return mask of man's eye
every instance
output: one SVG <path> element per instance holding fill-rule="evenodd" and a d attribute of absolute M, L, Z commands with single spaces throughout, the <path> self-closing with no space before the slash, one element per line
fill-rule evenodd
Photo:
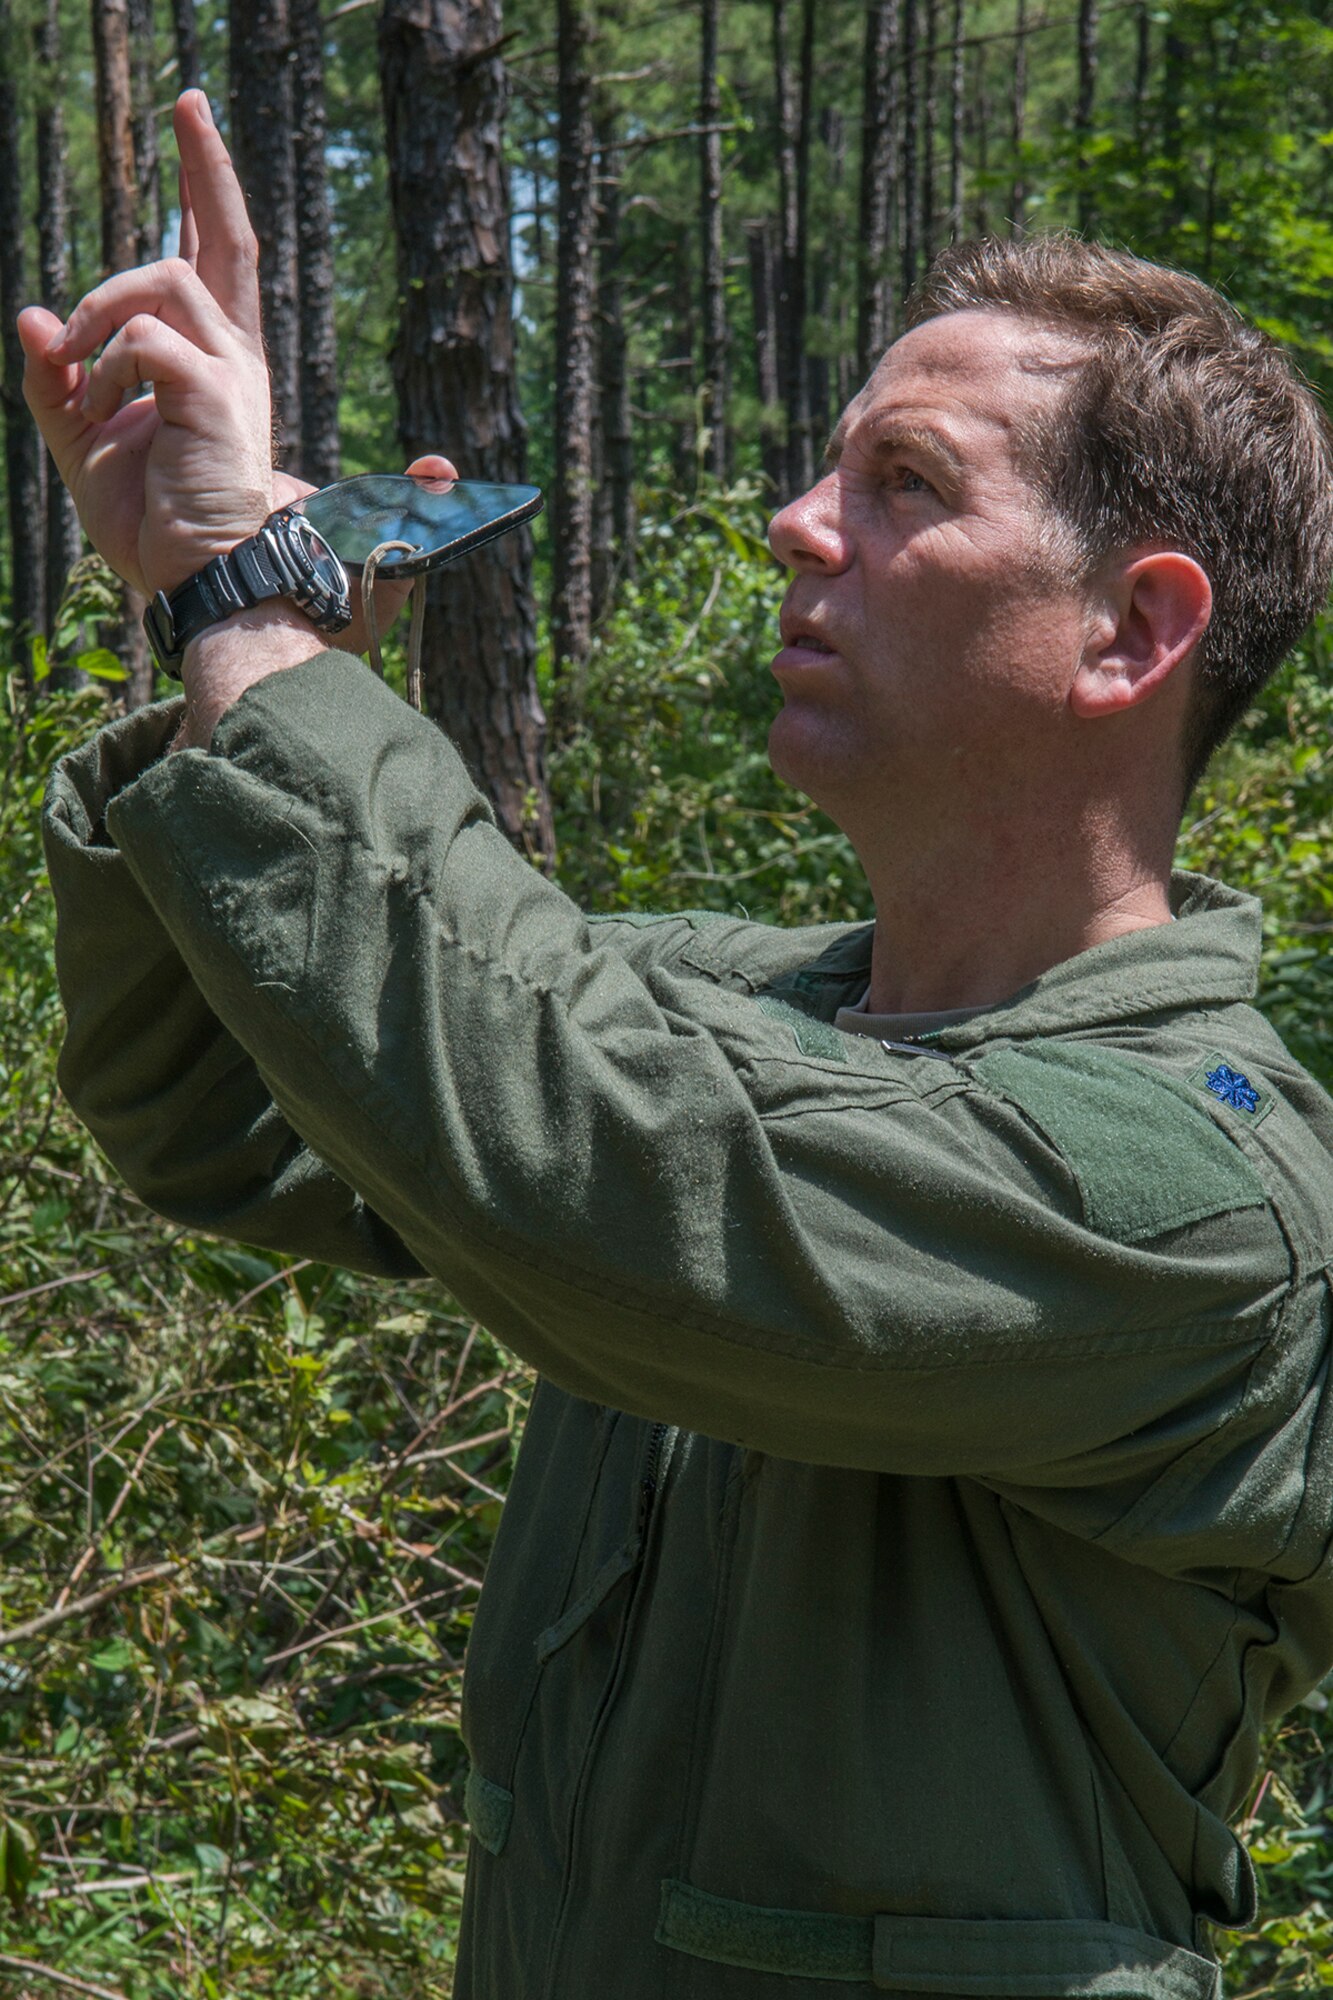
<path fill-rule="evenodd" d="M 920 473 L 909 467 L 898 467 L 895 474 L 895 481 L 899 490 L 909 493 L 925 493 L 931 490 L 928 481 Z"/>

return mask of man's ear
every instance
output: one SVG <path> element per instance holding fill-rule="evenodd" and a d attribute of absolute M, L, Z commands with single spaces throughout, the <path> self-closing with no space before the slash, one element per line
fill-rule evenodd
<path fill-rule="evenodd" d="M 1104 600 L 1104 614 L 1078 668 L 1070 692 L 1070 706 L 1076 717 L 1092 719 L 1128 710 L 1155 694 L 1195 647 L 1210 621 L 1213 595 L 1207 574 L 1193 558 L 1176 551 L 1159 551 L 1140 556 L 1117 572 Z"/>

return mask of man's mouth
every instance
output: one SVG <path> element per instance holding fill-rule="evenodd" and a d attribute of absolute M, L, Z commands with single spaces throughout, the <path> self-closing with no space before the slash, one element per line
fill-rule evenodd
<path fill-rule="evenodd" d="M 836 650 L 821 635 L 809 628 L 798 625 L 782 626 L 781 633 L 784 650 L 815 653 L 829 655 Z"/>

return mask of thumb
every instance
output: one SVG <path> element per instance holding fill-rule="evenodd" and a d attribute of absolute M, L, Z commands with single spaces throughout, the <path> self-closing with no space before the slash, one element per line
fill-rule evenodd
<path fill-rule="evenodd" d="M 64 330 L 61 320 L 46 308 L 32 306 L 19 313 L 17 327 L 25 358 L 24 391 L 27 404 L 61 474 L 67 480 L 84 455 L 82 449 L 94 427 L 81 408 L 85 377 L 82 365 L 65 363 L 52 355 Z"/>
<path fill-rule="evenodd" d="M 414 460 L 406 469 L 408 476 L 456 481 L 460 477 L 451 460 L 437 454 L 427 454 Z"/>

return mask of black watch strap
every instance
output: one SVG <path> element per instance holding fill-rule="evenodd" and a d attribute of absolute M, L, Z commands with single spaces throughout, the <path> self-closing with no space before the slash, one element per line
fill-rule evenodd
<path fill-rule="evenodd" d="M 291 597 L 321 630 L 338 631 L 349 622 L 351 607 L 345 591 L 337 602 L 312 587 L 312 577 L 302 569 L 287 548 L 284 536 L 292 515 L 279 509 L 256 534 L 216 558 L 169 595 L 159 591 L 146 608 L 143 623 L 152 653 L 162 670 L 179 680 L 184 653 L 191 640 L 210 626 L 252 606 L 277 597 Z"/>

